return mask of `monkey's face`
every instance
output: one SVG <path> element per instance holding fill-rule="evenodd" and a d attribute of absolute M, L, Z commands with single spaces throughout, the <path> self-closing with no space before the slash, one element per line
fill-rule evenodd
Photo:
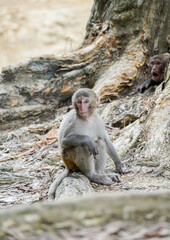
<path fill-rule="evenodd" d="M 150 66 L 151 70 L 152 78 L 155 82 L 161 82 L 162 80 L 165 66 L 162 60 L 158 58 L 154 59 L 151 59 L 150 62 Z"/>
<path fill-rule="evenodd" d="M 90 98 L 82 96 L 77 98 L 76 97 L 75 104 L 75 108 L 77 113 L 81 118 L 86 120 L 91 114 L 91 102 Z"/>

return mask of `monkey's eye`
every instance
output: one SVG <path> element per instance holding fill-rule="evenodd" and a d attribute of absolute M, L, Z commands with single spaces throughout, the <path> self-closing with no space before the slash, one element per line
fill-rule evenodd
<path fill-rule="evenodd" d="M 160 65 L 161 63 L 162 62 L 157 62 L 157 65 Z"/>
<path fill-rule="evenodd" d="M 89 103 L 89 100 L 85 100 L 85 103 Z"/>
<path fill-rule="evenodd" d="M 77 103 L 80 104 L 82 103 L 81 100 L 78 100 Z"/>

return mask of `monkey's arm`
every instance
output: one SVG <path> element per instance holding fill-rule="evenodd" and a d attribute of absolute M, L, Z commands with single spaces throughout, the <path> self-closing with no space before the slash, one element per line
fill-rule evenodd
<path fill-rule="evenodd" d="M 82 145 L 87 145 L 88 148 L 91 154 L 95 155 L 94 156 L 98 154 L 97 147 L 96 143 L 92 140 L 89 136 L 85 135 L 69 134 L 71 135 L 68 135 L 62 139 L 61 144 L 63 148 L 67 148 L 72 146 L 76 147 Z"/>
<path fill-rule="evenodd" d="M 136 92 L 137 93 L 138 92 L 142 93 L 143 92 L 151 86 L 154 85 L 152 78 L 150 78 L 148 79 L 141 84 L 141 85 L 137 87 Z"/>
<path fill-rule="evenodd" d="M 105 141 L 106 141 L 107 152 L 108 154 L 114 162 L 116 167 L 116 171 L 119 173 L 123 173 L 124 172 L 122 168 L 121 160 L 112 143 L 108 136 L 107 136 Z"/>

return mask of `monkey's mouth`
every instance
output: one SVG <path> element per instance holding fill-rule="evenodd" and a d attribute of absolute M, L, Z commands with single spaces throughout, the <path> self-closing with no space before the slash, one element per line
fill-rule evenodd
<path fill-rule="evenodd" d="M 88 117 L 88 113 L 86 112 L 80 112 L 80 116 L 84 119 Z"/>
<path fill-rule="evenodd" d="M 81 115 L 87 115 L 88 112 L 80 112 Z"/>
<path fill-rule="evenodd" d="M 152 79 L 156 82 L 160 82 L 161 80 L 161 75 L 158 73 L 157 72 L 153 72 L 152 75 Z"/>
<path fill-rule="evenodd" d="M 159 74 L 155 72 L 153 72 L 153 76 L 155 77 L 159 76 Z"/>

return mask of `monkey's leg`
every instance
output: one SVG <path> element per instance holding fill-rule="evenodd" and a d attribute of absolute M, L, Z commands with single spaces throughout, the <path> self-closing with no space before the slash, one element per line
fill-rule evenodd
<path fill-rule="evenodd" d="M 97 142 L 98 150 L 98 154 L 94 160 L 95 164 L 95 169 L 97 173 L 103 173 L 105 172 L 106 164 L 106 146 L 105 142 L 101 139 L 98 139 Z"/>
<path fill-rule="evenodd" d="M 121 182 L 120 175 L 116 173 L 110 174 L 105 173 L 106 161 L 106 146 L 105 142 L 101 139 L 100 138 L 97 142 L 98 146 L 98 154 L 95 160 L 95 166 L 96 172 L 100 174 L 104 174 L 106 175 L 114 181 L 119 182 Z"/>
<path fill-rule="evenodd" d="M 89 150 L 84 146 L 81 146 L 77 147 L 77 152 L 75 162 L 78 167 L 83 174 L 87 177 L 88 177 L 90 181 L 94 182 L 99 184 L 110 185 L 112 184 L 112 180 L 106 174 L 96 173 L 95 169 L 95 165 L 94 160 L 95 162 L 93 155 L 90 155 Z"/>

